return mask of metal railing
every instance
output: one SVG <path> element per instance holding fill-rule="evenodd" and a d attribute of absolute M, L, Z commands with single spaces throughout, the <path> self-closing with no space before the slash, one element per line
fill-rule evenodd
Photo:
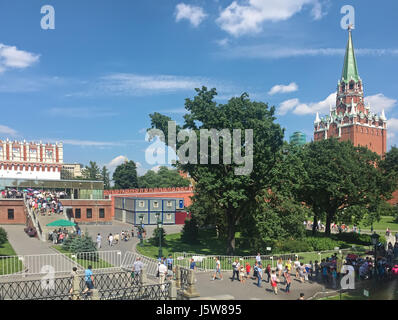
<path fill-rule="evenodd" d="M 190 268 L 191 259 L 193 258 L 196 264 L 196 270 L 199 272 L 206 272 L 215 270 L 216 266 L 216 256 L 220 261 L 221 271 L 232 271 L 232 263 L 237 259 L 241 265 L 248 263 L 252 266 L 255 264 L 257 256 L 236 256 L 214 255 L 207 255 L 182 252 L 183 253 L 176 252 L 174 255 L 174 264 L 186 268 Z M 276 267 L 278 259 L 281 258 L 284 264 L 290 259 L 293 263 L 298 258 L 300 262 L 305 263 L 320 261 L 325 258 L 330 257 L 335 253 L 338 257 L 351 253 L 359 253 L 364 252 L 364 250 L 356 247 L 355 248 L 332 250 L 309 252 L 304 252 L 285 254 L 261 255 L 261 264 L 265 266 L 269 264 L 272 269 Z"/>
<path fill-rule="evenodd" d="M 99 300 L 166 300 L 170 299 L 170 282 L 167 282 L 162 285 L 141 285 L 139 277 L 132 278 L 130 272 L 125 272 L 121 271 L 119 272 L 94 274 L 94 279 L 93 283 Z M 67 300 L 72 298 L 74 275 L 70 275 L 65 277 L 60 277 L 54 278 L 46 277 L 42 279 L 25 281 L 20 281 L 0 282 L 0 300 Z M 82 300 L 89 300 L 94 299 L 93 294 L 93 289 L 89 294 L 83 293 L 86 287 L 85 278 L 84 274 L 77 274 L 79 286 L 77 289 L 77 299 Z"/>
<path fill-rule="evenodd" d="M 26 276 L 47 274 L 49 272 L 56 274 L 70 273 L 73 267 L 77 267 L 80 270 L 85 270 L 90 264 L 92 267 L 94 272 L 109 270 L 120 269 L 122 264 L 122 255 L 121 251 L 96 251 L 98 252 L 69 253 L 61 253 L 34 255 L 25 255 L 0 257 L 0 278 L 4 277 L 8 277 L 16 275 L 22 275 Z"/>

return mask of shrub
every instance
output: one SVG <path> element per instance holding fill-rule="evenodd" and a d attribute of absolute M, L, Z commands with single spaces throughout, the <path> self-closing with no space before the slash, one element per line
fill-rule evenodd
<path fill-rule="evenodd" d="M 181 240 L 186 243 L 191 244 L 195 244 L 199 243 L 198 237 L 199 235 L 199 228 L 195 220 L 196 219 L 186 219 L 182 231 L 181 236 Z"/>
<path fill-rule="evenodd" d="M 6 242 L 8 241 L 8 236 L 6 231 L 2 228 L 0 228 L 0 245 L 2 245 Z"/>
<path fill-rule="evenodd" d="M 81 237 L 77 236 L 71 236 L 67 239 L 65 241 L 62 248 L 77 255 L 77 259 L 83 259 L 93 261 L 98 261 L 99 258 L 96 245 L 92 239 L 88 234 Z"/>
<path fill-rule="evenodd" d="M 156 246 L 159 245 L 159 235 L 161 238 L 162 246 L 165 245 L 166 245 L 166 241 L 165 237 L 166 233 L 164 230 L 164 228 L 156 228 L 154 231 L 152 238 L 151 237 L 149 241 L 152 245 Z"/>

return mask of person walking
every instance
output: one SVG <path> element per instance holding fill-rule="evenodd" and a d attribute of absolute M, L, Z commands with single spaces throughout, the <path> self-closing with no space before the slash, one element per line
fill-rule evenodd
<path fill-rule="evenodd" d="M 235 280 L 235 274 L 237 279 L 239 282 L 239 274 L 240 264 L 237 258 L 232 264 L 233 272 L 233 274 L 231 282 Z"/>
<path fill-rule="evenodd" d="M 245 282 L 245 269 L 243 265 L 240 265 L 239 272 L 239 279 L 242 284 Z"/>
<path fill-rule="evenodd" d="M 215 260 L 216 265 L 215 267 L 215 271 L 213 277 L 212 281 L 213 280 L 215 280 L 218 273 L 220 276 L 220 280 L 224 279 L 223 278 L 221 271 L 221 265 L 220 261 L 218 257 L 216 257 Z"/>
<path fill-rule="evenodd" d="M 275 269 L 274 271 L 273 269 L 271 276 L 271 286 L 273 290 L 275 295 L 277 295 L 277 287 L 278 279 L 276 273 Z"/>
<path fill-rule="evenodd" d="M 86 287 L 84 291 L 83 290 L 83 294 L 85 294 L 89 291 L 93 290 L 94 288 L 94 279 L 92 270 L 92 266 L 90 264 L 87 269 L 85 271 L 85 278 Z"/>
<path fill-rule="evenodd" d="M 195 271 L 197 267 L 196 268 L 196 263 L 194 259 L 192 258 L 191 257 L 190 268 L 190 269 Z"/>
<path fill-rule="evenodd" d="M 272 265 L 268 264 L 265 270 L 265 274 L 267 275 L 267 279 L 266 282 L 269 283 L 271 276 L 271 266 Z"/>
<path fill-rule="evenodd" d="M 70 300 L 79 300 L 80 298 L 79 294 L 80 292 L 80 278 L 77 272 L 77 267 L 73 267 L 72 270 L 72 278 L 73 278 L 72 282 L 72 286 L 70 290 Z"/>
<path fill-rule="evenodd" d="M 132 273 L 133 277 L 140 276 L 144 267 L 144 264 L 142 262 L 140 257 L 137 257 L 136 260 L 133 265 Z"/>
<path fill-rule="evenodd" d="M 280 278 L 282 274 L 283 268 L 283 261 L 281 257 L 277 260 L 277 265 L 278 277 Z"/>
<path fill-rule="evenodd" d="M 168 272 L 167 266 L 163 263 L 160 263 L 158 268 L 159 276 L 159 283 L 161 286 L 162 290 L 164 290 L 164 283 L 166 276 Z"/>
<path fill-rule="evenodd" d="M 262 277 L 263 279 L 263 274 L 262 265 L 260 264 L 258 265 L 257 266 L 257 280 L 258 278 L 257 285 L 259 287 L 261 287 Z"/>
<path fill-rule="evenodd" d="M 99 232 L 96 239 L 97 245 L 97 249 L 100 249 L 101 248 L 101 244 L 102 238 Z"/>
<path fill-rule="evenodd" d="M 286 286 L 285 291 L 286 293 L 290 293 L 291 278 L 289 270 L 287 264 L 284 271 L 284 275 L 283 273 L 285 280 Z"/>
<path fill-rule="evenodd" d="M 257 264 L 260 265 L 261 263 L 261 257 L 260 253 L 257 253 L 256 260 Z"/>
<path fill-rule="evenodd" d="M 112 246 L 113 242 L 113 236 L 111 232 L 108 237 L 109 246 Z"/>
<path fill-rule="evenodd" d="M 299 276 L 299 272 L 300 262 L 298 257 L 297 255 L 296 260 L 294 263 L 294 267 L 296 271 L 296 277 L 298 280 Z"/>

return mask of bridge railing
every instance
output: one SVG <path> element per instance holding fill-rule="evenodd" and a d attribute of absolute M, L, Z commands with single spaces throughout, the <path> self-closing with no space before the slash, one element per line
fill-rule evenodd
<path fill-rule="evenodd" d="M 83 293 L 86 287 L 85 277 L 84 274 L 77 274 L 77 287 L 74 286 L 74 282 L 75 276 L 71 275 L 69 276 L 52 278 L 48 277 L 36 280 L 0 282 L 0 300 L 67 300 L 72 298 L 71 291 L 77 295 L 77 299 L 82 300 L 87 300 L 94 299 L 93 294 L 88 295 Z M 167 282 L 162 285 L 143 285 L 138 277 L 132 278 L 130 272 L 119 271 L 119 272 L 96 273 L 93 277 L 93 282 L 98 300 L 166 300 L 170 299 L 170 282 Z"/>

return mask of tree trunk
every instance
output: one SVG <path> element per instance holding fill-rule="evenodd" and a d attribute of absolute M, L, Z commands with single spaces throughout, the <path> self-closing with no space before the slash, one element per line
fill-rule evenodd
<path fill-rule="evenodd" d="M 316 234 L 316 229 L 318 222 L 317 216 L 315 215 L 314 214 L 314 218 L 312 230 L 312 235 L 315 236 Z"/>
<path fill-rule="evenodd" d="M 332 221 L 331 222 L 332 218 L 332 214 L 328 213 L 326 217 L 325 234 L 325 235 L 330 236 L 331 232 L 331 230 L 330 226 Z"/>
<path fill-rule="evenodd" d="M 233 213 L 229 210 L 228 209 L 227 216 L 227 255 L 233 255 L 235 250 L 235 221 Z"/>

